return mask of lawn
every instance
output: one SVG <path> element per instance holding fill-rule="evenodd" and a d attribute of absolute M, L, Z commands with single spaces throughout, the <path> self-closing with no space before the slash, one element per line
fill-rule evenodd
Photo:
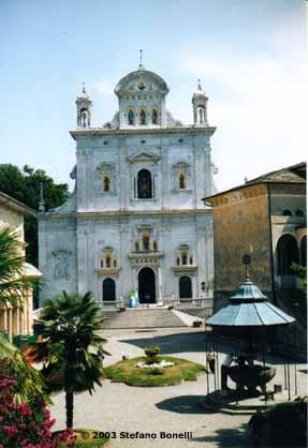
<path fill-rule="evenodd" d="M 131 386 L 156 387 L 176 385 L 184 381 L 196 381 L 198 376 L 206 372 L 205 366 L 183 359 L 166 356 L 160 356 L 157 358 L 159 361 L 164 360 L 175 364 L 172 366 L 163 368 L 159 367 L 147 368 L 142 368 L 136 367 L 137 362 L 147 361 L 147 357 L 140 357 L 121 361 L 104 369 L 104 376 L 114 382 L 122 382 Z"/>

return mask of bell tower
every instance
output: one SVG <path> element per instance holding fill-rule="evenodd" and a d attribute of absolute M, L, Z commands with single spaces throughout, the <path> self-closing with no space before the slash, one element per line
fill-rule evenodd
<path fill-rule="evenodd" d="M 192 98 L 193 110 L 193 115 L 194 125 L 204 126 L 208 126 L 207 115 L 207 104 L 208 98 L 202 88 L 201 84 L 201 80 L 199 78 L 197 89 L 194 93 Z"/>
<path fill-rule="evenodd" d="M 89 96 L 86 91 L 85 83 L 83 83 L 81 95 L 77 97 L 76 101 L 77 113 L 77 127 L 86 128 L 90 128 L 91 126 L 91 114 L 92 102 Z"/>

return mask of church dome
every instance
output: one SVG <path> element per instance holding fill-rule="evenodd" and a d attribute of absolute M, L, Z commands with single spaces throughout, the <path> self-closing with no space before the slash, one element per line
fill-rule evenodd
<path fill-rule="evenodd" d="M 207 99 L 206 94 L 203 90 L 201 85 L 201 81 L 199 79 L 197 89 L 194 93 L 192 99 L 195 100 L 205 100 Z"/>
<path fill-rule="evenodd" d="M 166 83 L 162 77 L 151 71 L 146 70 L 142 67 L 137 70 L 130 73 L 121 78 L 117 85 L 116 84 L 115 92 L 118 97 L 125 93 L 137 93 L 141 94 L 146 93 L 159 93 L 165 96 L 169 91 L 168 87 Z"/>

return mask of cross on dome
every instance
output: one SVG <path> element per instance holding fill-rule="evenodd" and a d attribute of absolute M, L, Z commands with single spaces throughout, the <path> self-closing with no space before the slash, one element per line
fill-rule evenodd
<path fill-rule="evenodd" d="M 143 63 L 143 49 L 140 49 L 139 52 L 139 65 L 138 69 L 141 70 L 145 69 L 144 68 Z"/>

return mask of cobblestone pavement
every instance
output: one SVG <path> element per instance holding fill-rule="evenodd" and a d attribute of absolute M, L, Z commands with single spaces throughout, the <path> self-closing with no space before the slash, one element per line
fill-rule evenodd
<path fill-rule="evenodd" d="M 193 382 L 185 382 L 176 386 L 156 388 L 140 388 L 127 386 L 123 384 L 114 384 L 106 379 L 102 388 L 98 388 L 92 396 L 86 393 L 76 395 L 75 402 L 74 426 L 81 428 L 94 428 L 115 433 L 115 438 L 108 443 L 108 448 L 137 448 L 141 447 L 166 448 L 206 447 L 217 448 L 238 448 L 251 446 L 247 428 L 250 417 L 246 415 L 230 415 L 206 410 L 199 405 L 207 391 L 206 375 Z M 134 330 L 106 330 L 101 333 L 108 341 L 105 347 L 112 355 L 105 360 L 105 365 L 111 364 L 121 359 L 123 355 L 131 358 L 142 354 L 144 347 L 159 343 L 163 354 L 169 354 L 205 364 L 205 333 L 199 329 L 185 328 L 181 329 Z M 56 429 L 64 427 L 65 415 L 63 394 L 58 394 L 54 399 L 52 414 L 57 420 Z M 296 365 L 298 394 L 304 394 L 307 386 L 306 379 L 306 365 Z M 277 368 L 276 383 L 284 384 L 284 369 L 279 358 L 272 357 L 267 359 Z M 232 345 L 219 344 L 220 357 L 237 349 Z M 291 365 L 291 389 L 294 396 L 294 366 Z M 140 433 L 150 433 L 150 439 L 142 439 Z M 210 388 L 213 389 L 213 378 L 211 377 Z M 179 438 L 181 433 L 183 438 Z"/>

